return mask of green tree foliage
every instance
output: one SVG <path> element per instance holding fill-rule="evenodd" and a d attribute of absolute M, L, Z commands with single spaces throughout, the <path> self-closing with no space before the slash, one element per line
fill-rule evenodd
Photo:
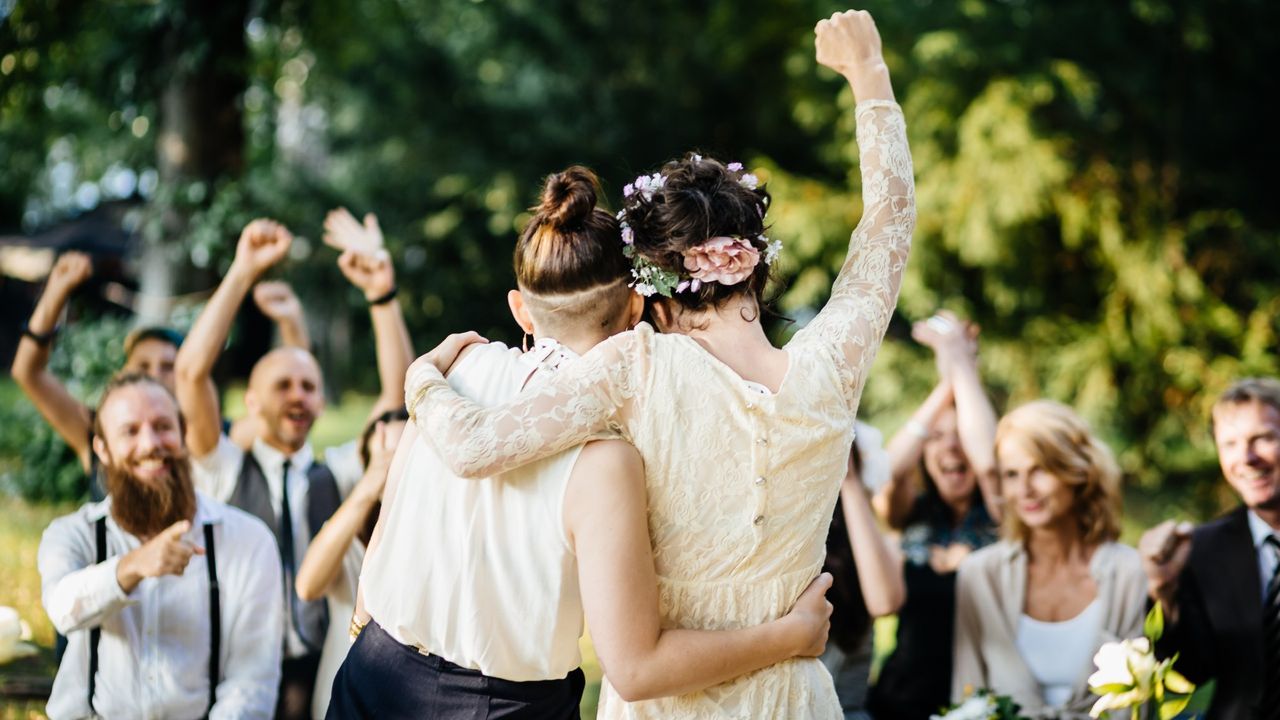
<path fill-rule="evenodd" d="M 850 93 L 812 61 L 811 29 L 816 19 L 845 8 L 827 0 L 658 0 L 643 4 L 556 0 L 362 0 L 266 0 L 245 10 L 240 170 L 156 184 L 152 203 L 179 205 L 191 219 L 179 236 L 143 223 L 196 271 L 177 290 L 203 289 L 225 268 L 238 228 L 251 217 L 270 214 L 285 220 L 303 239 L 284 275 L 298 286 L 317 324 L 321 356 L 336 381 L 369 389 L 368 342 L 364 308 L 333 268 L 334 254 L 317 242 L 323 213 L 335 204 L 378 213 L 399 267 L 403 302 L 416 342 L 424 348 L 445 332 L 472 327 L 500 340 L 516 338 L 500 296 L 511 283 L 509 251 L 544 174 L 576 161 L 598 168 L 613 193 L 632 177 L 692 148 L 758 167 L 776 195 L 773 235 L 787 242 L 779 288 L 782 311 L 802 321 L 822 302 L 860 212 Z M 1244 374 L 1277 374 L 1277 214 L 1268 179 L 1279 160 L 1263 101 L 1273 94 L 1277 47 L 1268 37 L 1280 7 L 1264 0 L 1183 1 L 875 0 L 866 4 L 877 18 L 908 122 L 918 179 L 919 229 L 899 312 L 904 319 L 919 319 L 944 305 L 983 325 L 984 372 L 1003 405 L 1047 395 L 1079 405 L 1116 446 L 1126 470 L 1147 487 L 1163 485 L 1209 509 L 1220 498 L 1204 421 L 1208 401 L 1230 381 Z M 179 53 L 164 38 L 192 25 L 194 1 L 18 2 L 0 32 L 0 192 L 0 226 L 36 228 L 75 210 L 74 191 L 85 182 L 106 188 L 112 168 L 127 168 L 142 179 L 156 165 L 164 93 L 174 68 L 218 56 L 224 36 L 188 32 Z M 931 362 L 918 348 L 896 339 L 883 349 L 863 407 L 890 429 L 932 383 Z"/>

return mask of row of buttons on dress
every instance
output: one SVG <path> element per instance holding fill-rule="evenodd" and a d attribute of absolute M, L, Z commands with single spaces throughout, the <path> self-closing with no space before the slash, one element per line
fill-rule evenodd
<path fill-rule="evenodd" d="M 757 449 L 754 465 L 759 468 L 765 464 L 764 448 L 769 444 L 767 438 L 762 435 L 756 438 L 755 442 Z M 770 394 L 767 389 L 757 383 L 747 382 L 747 386 L 750 391 L 767 398 Z M 761 493 L 767 481 L 765 476 L 757 475 L 753 483 Z M 758 527 L 764 524 L 765 516 L 759 512 L 753 519 L 753 524 Z M 758 404 L 754 402 L 746 402 L 746 409 L 754 413 L 758 408 Z M 763 497 L 757 497 L 757 506 L 763 505 Z"/>

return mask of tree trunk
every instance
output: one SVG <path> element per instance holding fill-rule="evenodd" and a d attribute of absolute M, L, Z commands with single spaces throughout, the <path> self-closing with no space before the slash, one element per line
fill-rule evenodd
<path fill-rule="evenodd" d="M 139 263 L 140 296 L 137 311 L 142 322 L 166 322 L 175 294 L 193 289 L 188 283 L 195 277 L 185 239 L 191 213 L 210 198 L 219 179 L 236 177 L 243 171 L 244 135 L 240 98 L 247 85 L 247 49 L 244 29 L 249 10 L 247 0 L 173 0 L 169 24 L 162 39 L 167 79 L 160 102 L 159 131 L 156 144 L 160 189 L 151 209 L 160 231 L 144 236 Z"/>

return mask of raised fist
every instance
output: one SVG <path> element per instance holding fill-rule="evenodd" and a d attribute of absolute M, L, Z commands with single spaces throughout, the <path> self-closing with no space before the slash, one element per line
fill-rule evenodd
<path fill-rule="evenodd" d="M 242 232 L 237 245 L 235 262 L 243 264 L 255 274 L 259 275 L 282 260 L 287 254 L 293 239 L 293 235 L 282 225 L 270 219 L 256 219 L 248 224 Z"/>
<path fill-rule="evenodd" d="M 47 290 L 61 293 L 65 295 L 69 294 L 91 277 L 93 271 L 91 259 L 84 253 L 76 251 L 69 251 L 59 257 L 50 272 L 47 282 Z"/>
<path fill-rule="evenodd" d="M 874 21 L 867 11 L 851 10 L 834 14 L 830 18 L 819 21 L 815 29 L 817 59 L 819 63 L 847 76 L 869 65 L 883 63 L 880 37 Z"/>
<path fill-rule="evenodd" d="M 1191 549 L 1193 527 L 1188 523 L 1169 520 L 1162 523 L 1145 532 L 1138 543 L 1138 548 L 1148 580 L 1149 593 L 1155 599 L 1171 607 L 1176 592 L 1179 576 L 1187 564 Z"/>
<path fill-rule="evenodd" d="M 265 281 L 257 283 L 253 292 L 253 298 L 256 305 L 265 316 L 274 322 L 278 323 L 282 320 L 302 317 L 302 305 L 288 283 L 281 281 Z"/>

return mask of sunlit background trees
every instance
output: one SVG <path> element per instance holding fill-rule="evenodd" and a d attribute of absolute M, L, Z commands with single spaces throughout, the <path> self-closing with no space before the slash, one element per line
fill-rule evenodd
<path fill-rule="evenodd" d="M 0 0 L 0 192 L 3 346 L 10 353 L 54 245 L 88 243 L 100 228 L 117 228 L 129 262 L 114 261 L 115 246 L 100 248 L 102 278 L 73 304 L 77 333 L 100 333 L 92 319 L 112 315 L 130 287 L 135 311 L 182 326 L 227 265 L 238 229 L 254 216 L 277 216 L 303 238 L 283 275 L 302 295 L 333 391 L 373 389 L 368 326 L 361 298 L 344 284 L 318 235 L 325 210 L 338 204 L 379 215 L 399 269 L 402 301 L 416 342 L 424 350 L 445 332 L 472 327 L 500 340 L 517 338 L 501 296 L 511 283 L 510 250 L 543 174 L 577 161 L 597 168 L 614 197 L 629 178 L 689 149 L 746 162 L 776 195 L 772 235 L 787 243 L 778 286 L 781 313 L 802 323 L 822 301 L 860 211 L 850 92 L 812 60 L 812 24 L 845 5 L 827 1 L 371 0 Z M 1134 497 L 1204 515 L 1223 502 L 1204 421 L 1211 397 L 1241 374 L 1280 374 L 1276 347 L 1280 237 L 1272 176 L 1280 161 L 1269 100 L 1275 93 L 1280 5 L 1264 0 L 1079 0 L 876 0 L 865 3 L 878 20 L 908 122 L 918 178 L 920 222 L 898 319 L 868 385 L 865 414 L 891 432 L 933 381 L 930 360 L 906 339 L 907 322 L 948 306 L 981 324 L 984 372 L 1001 408 L 1042 394 L 1075 403 L 1119 450 Z M 9 385 L 0 389 L 0 460 L 10 484 L 35 494 L 34 474 L 50 472 L 57 443 Z M 59 369 L 87 377 L 76 389 L 89 397 L 109 362 L 110 342 L 62 340 Z M 263 347 L 266 322 L 247 310 L 225 373 L 233 377 Z M 75 494 L 76 482 L 48 484 L 48 495 Z"/>

